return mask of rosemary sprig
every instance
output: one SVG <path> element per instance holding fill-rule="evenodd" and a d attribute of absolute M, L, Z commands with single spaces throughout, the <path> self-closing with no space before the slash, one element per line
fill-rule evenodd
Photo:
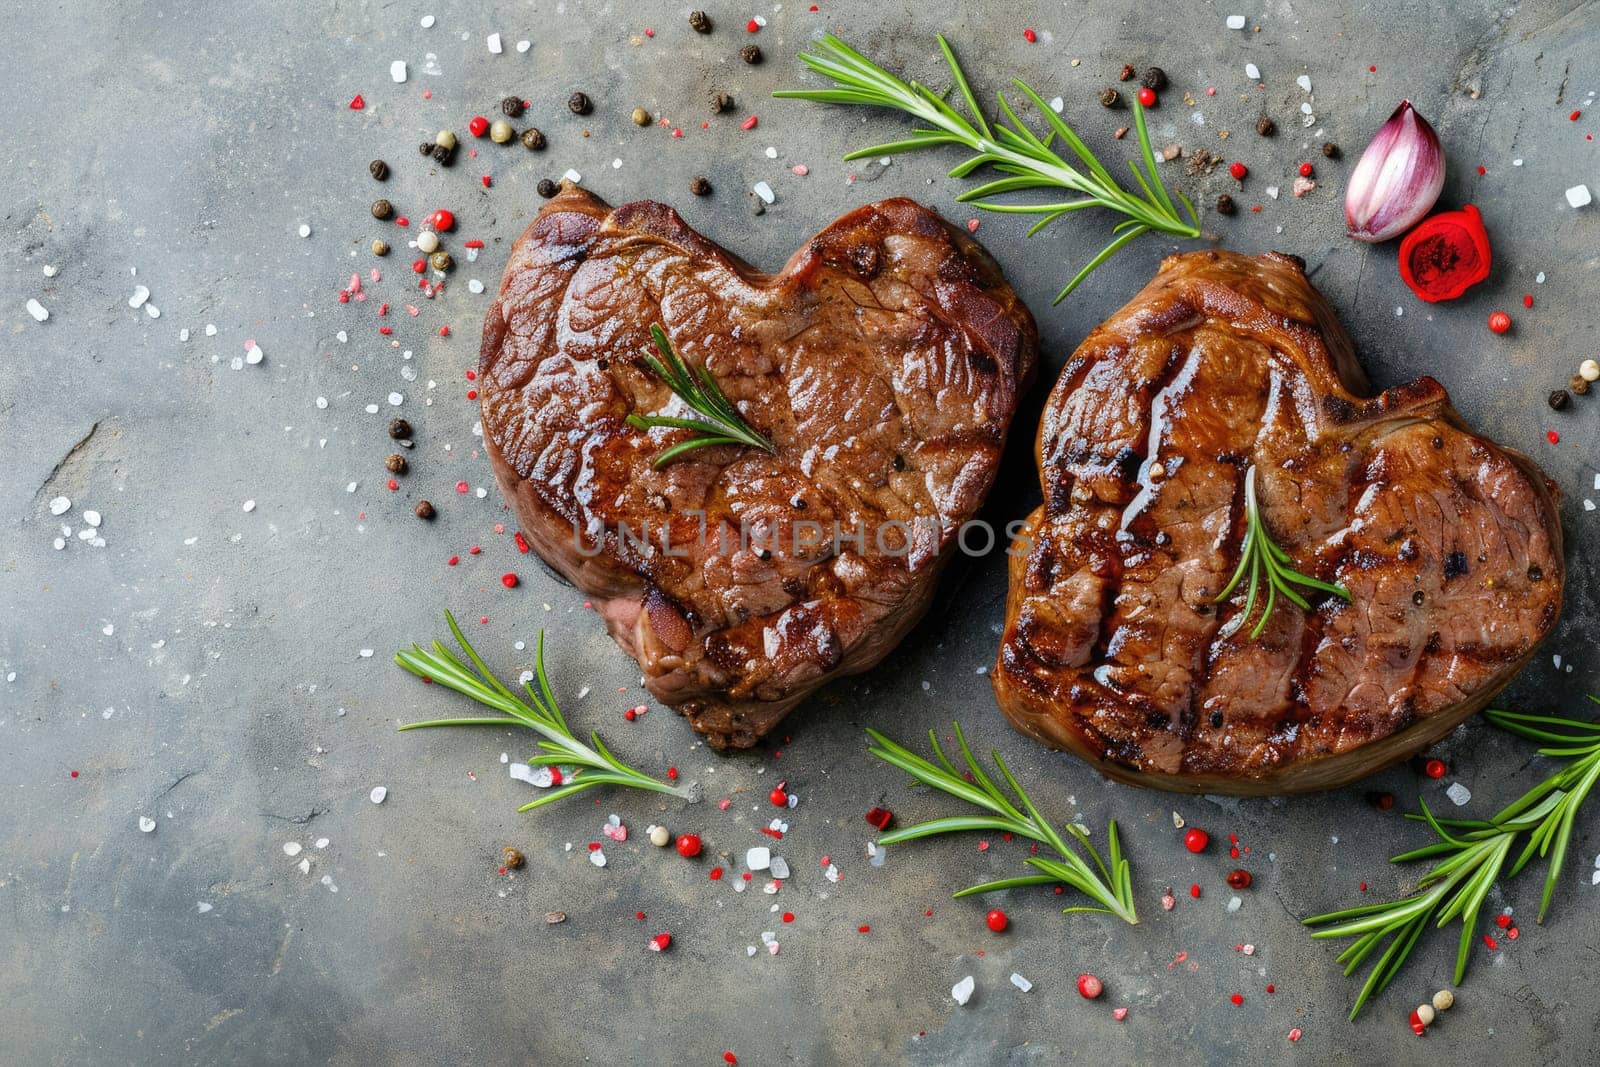
<path fill-rule="evenodd" d="M 845 160 L 954 145 L 962 146 L 976 153 L 949 171 L 951 177 L 964 178 L 986 164 L 1005 175 L 962 193 L 957 199 L 992 212 L 1040 215 L 1028 237 L 1069 213 L 1087 208 L 1105 208 L 1127 217 L 1112 229 L 1112 241 L 1074 276 L 1055 298 L 1058 303 L 1110 257 L 1135 238 L 1152 231 L 1185 238 L 1201 237 L 1196 211 L 1181 191 L 1174 191 L 1188 213 L 1188 222 L 1179 214 L 1157 171 L 1143 108 L 1136 99 L 1132 105 L 1142 164 L 1128 160 L 1139 191 L 1126 191 L 1072 129 L 1023 81 L 1012 82 L 1033 104 L 1050 128 L 1042 140 L 1019 119 L 1002 93 L 996 93 L 1004 119 L 991 123 L 985 116 L 952 49 L 941 34 L 936 39 L 970 119 L 936 93 L 914 81 L 907 83 L 866 58 L 830 33 L 798 56 L 810 69 L 834 81 L 833 89 L 779 91 L 774 96 L 819 102 L 893 108 L 921 121 L 911 137 L 850 152 Z M 991 199 L 998 195 L 1033 189 L 1055 189 L 1081 194 L 1076 198 L 1047 203 L 1017 203 Z M 1082 163 L 1081 169 L 1052 147 L 1059 139 Z"/>
<path fill-rule="evenodd" d="M 991 752 L 994 763 L 1021 804 L 1020 808 L 995 785 L 972 754 L 957 723 L 953 729 L 969 772 L 964 776 L 948 761 L 932 729 L 928 735 L 940 764 L 931 763 L 872 729 L 867 731 L 874 744 L 869 753 L 909 774 L 918 782 L 975 805 L 991 814 L 942 818 L 895 830 L 878 839 L 880 847 L 950 832 L 985 830 L 1027 838 L 1053 850 L 1060 859 L 1029 855 L 1024 862 L 1041 873 L 998 880 L 966 888 L 953 895 L 959 897 L 1024 886 L 1066 883 L 1098 902 L 1099 906 L 1071 906 L 1063 912 L 1105 912 L 1136 925 L 1129 863 L 1122 854 L 1116 823 L 1110 822 L 1108 832 L 1109 861 L 1103 859 L 1082 829 L 1069 823 L 1067 831 L 1095 862 L 1092 868 L 1043 816 L 1013 777 L 997 752 Z"/>
<path fill-rule="evenodd" d="M 662 793 L 691 801 L 696 798 L 692 788 L 665 784 L 623 763 L 608 750 L 596 732 L 591 732 L 589 745 L 577 739 L 566 722 L 550 689 L 544 663 L 544 633 L 539 634 L 535 672 L 539 687 L 536 693 L 531 683 L 524 683 L 525 701 L 496 678 L 461 631 L 451 612 L 445 611 L 446 622 L 469 662 L 464 664 L 454 652 L 436 640 L 428 650 L 416 645 L 396 653 L 395 663 L 423 679 L 452 689 L 504 714 L 496 716 L 451 718 L 409 723 L 397 728 L 402 731 L 427 727 L 481 725 L 528 727 L 540 735 L 540 753 L 529 758 L 528 764 L 580 769 L 566 772 L 563 783 L 518 809 L 521 813 L 561 800 L 595 786 L 616 785 Z"/>
<path fill-rule="evenodd" d="M 1247 573 L 1249 580 L 1244 609 L 1219 631 L 1222 637 L 1229 637 L 1251 618 L 1256 603 L 1259 586 L 1264 575 L 1268 585 L 1267 599 L 1259 620 L 1249 633 L 1251 639 L 1258 638 L 1265 628 L 1280 594 L 1307 612 L 1311 609 L 1309 603 L 1293 586 L 1298 585 L 1351 600 L 1351 593 L 1341 585 L 1328 583 L 1295 570 L 1287 553 L 1273 541 L 1260 515 L 1255 486 L 1256 467 L 1252 465 L 1247 472 L 1244 489 L 1246 528 L 1238 565 L 1231 579 L 1212 603 L 1220 603 L 1228 599 Z"/>
<path fill-rule="evenodd" d="M 649 330 L 663 358 L 659 360 L 648 354 L 642 356 L 645 362 L 685 404 L 701 415 L 704 419 L 688 419 L 656 415 L 629 414 L 625 421 L 639 430 L 660 427 L 692 430 L 698 435 L 682 441 L 664 450 L 653 462 L 653 467 L 660 468 L 692 450 L 713 445 L 748 445 L 774 454 L 776 448 L 768 439 L 749 427 L 738 411 L 721 390 L 708 369 L 689 367 L 675 351 L 662 328 L 653 323 Z"/>
<path fill-rule="evenodd" d="M 1349 1016 L 1353 1020 L 1370 998 L 1383 990 L 1401 969 L 1427 924 L 1441 927 L 1458 917 L 1462 925 L 1453 982 L 1459 985 L 1465 976 L 1470 948 L 1484 900 L 1496 882 L 1517 876 L 1536 855 L 1549 861 L 1536 922 L 1542 923 L 1549 909 L 1578 811 L 1600 778 L 1600 723 L 1492 710 L 1485 713 L 1491 724 L 1546 745 L 1538 750 L 1541 755 L 1566 758 L 1571 761 L 1488 820 L 1438 820 L 1423 803 L 1421 814 L 1407 817 L 1426 821 L 1440 840 L 1393 857 L 1395 864 L 1444 856 L 1418 883 L 1418 892 L 1402 899 L 1332 912 L 1303 920 L 1305 925 L 1326 927 L 1310 934 L 1315 939 L 1357 938 L 1339 957 L 1349 976 L 1386 941 L 1387 946 L 1370 970 Z M 1528 834 L 1524 847 L 1507 869 L 1514 845 L 1521 834 Z"/>

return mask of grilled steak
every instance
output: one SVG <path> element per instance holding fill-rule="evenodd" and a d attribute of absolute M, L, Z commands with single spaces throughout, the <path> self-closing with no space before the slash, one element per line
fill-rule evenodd
<path fill-rule="evenodd" d="M 1006 627 L 993 680 L 999 703 L 1016 727 L 1043 742 L 1073 751 L 1121 781 L 1191 792 L 1282 793 L 1333 788 L 1412 754 L 1485 706 L 1524 664 L 1559 616 L 1564 574 L 1555 490 L 1529 460 L 1469 432 L 1437 382 L 1427 377 L 1372 396 L 1345 333 L 1291 256 L 1198 252 L 1169 257 L 1148 287 L 1086 339 L 1065 367 L 1048 400 L 1036 445 L 1044 499 L 1013 546 Z M 1263 633 L 1250 639 L 1268 590 L 1262 588 L 1251 626 L 1231 626 L 1244 607 L 1245 589 L 1214 603 L 1236 569 L 1245 528 L 1243 486 L 1252 465 L 1264 525 L 1301 573 L 1344 585 L 1352 600 L 1314 593 L 1309 613 L 1279 598 Z"/>
<path fill-rule="evenodd" d="M 910 200 L 896 199 L 856 209 L 821 231 L 776 275 L 763 274 L 691 230 L 671 208 L 649 201 L 612 208 L 569 184 L 518 239 L 484 329 L 480 359 L 483 433 L 496 478 L 537 553 L 593 600 L 615 641 L 639 662 L 651 694 L 685 714 L 715 747 L 750 747 L 812 690 L 834 676 L 867 670 L 890 651 L 923 612 L 962 523 L 974 516 L 992 483 L 1019 393 L 1034 374 L 1038 342 L 1033 321 L 991 260 L 971 239 Z M 629 414 L 693 415 L 645 363 L 652 323 L 660 323 L 687 365 L 707 368 L 750 425 L 776 444 L 776 454 L 726 445 L 703 447 L 657 470 L 651 463 L 667 447 L 692 435 L 686 430 L 636 430 L 624 422 Z"/>

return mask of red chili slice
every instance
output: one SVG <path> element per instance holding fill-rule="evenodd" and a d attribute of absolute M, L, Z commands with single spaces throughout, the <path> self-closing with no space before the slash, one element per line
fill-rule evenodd
<path fill-rule="evenodd" d="M 1440 213 L 1427 218 L 1404 237 L 1399 250 L 1399 268 L 1403 281 L 1421 299 L 1430 303 L 1455 299 L 1488 276 L 1492 261 L 1489 240 L 1477 209 L 1468 203 L 1460 210 Z"/>

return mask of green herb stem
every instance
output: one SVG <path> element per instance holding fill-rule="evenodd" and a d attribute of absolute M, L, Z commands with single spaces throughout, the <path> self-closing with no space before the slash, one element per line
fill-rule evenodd
<path fill-rule="evenodd" d="M 637 429 L 663 428 L 692 430 L 696 435 L 670 446 L 656 457 L 652 465 L 658 469 L 693 450 L 711 445 L 743 445 L 774 453 L 776 448 L 768 439 L 751 429 L 720 388 L 707 368 L 690 368 L 673 348 L 663 329 L 654 323 L 649 329 L 662 358 L 645 355 L 643 360 L 683 402 L 700 415 L 700 420 L 666 416 L 630 414 L 625 421 Z"/>

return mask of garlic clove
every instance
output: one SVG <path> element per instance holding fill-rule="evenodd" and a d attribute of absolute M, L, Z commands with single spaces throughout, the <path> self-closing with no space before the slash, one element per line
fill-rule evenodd
<path fill-rule="evenodd" d="M 1439 197 L 1445 178 L 1445 160 L 1436 130 L 1404 99 L 1367 146 L 1350 178 L 1346 196 L 1346 215 L 1348 236 L 1370 243 L 1378 243 L 1401 235 L 1429 212 Z"/>

